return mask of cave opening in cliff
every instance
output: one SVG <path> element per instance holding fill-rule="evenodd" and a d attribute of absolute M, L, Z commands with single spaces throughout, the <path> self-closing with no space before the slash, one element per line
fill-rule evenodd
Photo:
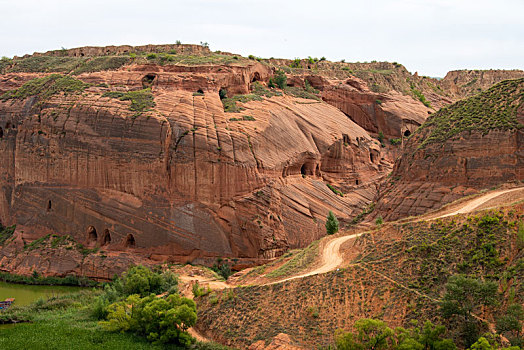
<path fill-rule="evenodd" d="M 154 81 L 156 77 L 156 75 L 154 74 L 148 74 L 143 77 L 142 82 L 143 88 L 148 88 L 152 86 Z"/>
<path fill-rule="evenodd" d="M 90 226 L 88 229 L 88 243 L 96 243 L 97 241 L 97 232 L 95 228 L 96 227 Z"/>
<path fill-rule="evenodd" d="M 136 242 L 133 235 L 132 234 L 128 234 L 126 238 L 125 245 L 125 247 L 135 247 L 136 243 Z"/>
<path fill-rule="evenodd" d="M 0 139 L 3 138 L 4 132 L 2 128 L 0 126 Z"/>
<path fill-rule="evenodd" d="M 103 244 L 104 245 L 108 245 L 111 241 L 111 237 L 110 233 L 108 229 L 105 229 L 104 233 Z"/>
<path fill-rule="evenodd" d="M 204 93 L 205 92 L 201 89 L 199 89 L 198 88 L 197 93 L 203 95 Z"/>
<path fill-rule="evenodd" d="M 357 185 L 359 185 L 359 181 L 357 178 L 355 181 L 356 186 Z"/>
<path fill-rule="evenodd" d="M 47 210 L 48 212 L 51 211 L 52 207 L 52 203 L 51 200 L 49 200 L 47 206 Z"/>
<path fill-rule="evenodd" d="M 301 173 L 304 177 L 306 174 L 306 164 L 303 164 L 301 168 Z"/>
<path fill-rule="evenodd" d="M 374 162 L 374 156 L 372 152 L 370 152 L 370 161 L 373 162 Z"/>
<path fill-rule="evenodd" d="M 409 137 L 411 134 L 412 133 L 408 130 L 405 130 L 404 135 L 405 137 Z"/>
<path fill-rule="evenodd" d="M 261 79 L 259 72 L 255 72 L 252 78 L 251 82 L 253 83 L 257 81 L 260 81 Z"/>
<path fill-rule="evenodd" d="M 225 99 L 226 98 L 228 93 L 226 88 L 222 87 L 219 91 L 219 96 L 221 100 Z"/>

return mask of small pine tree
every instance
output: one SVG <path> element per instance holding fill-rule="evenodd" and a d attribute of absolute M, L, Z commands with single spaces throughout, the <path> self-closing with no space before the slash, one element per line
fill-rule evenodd
<path fill-rule="evenodd" d="M 339 229 L 339 223 L 336 217 L 332 211 L 329 211 L 329 212 L 325 226 L 327 231 L 327 234 L 331 235 L 337 233 Z"/>

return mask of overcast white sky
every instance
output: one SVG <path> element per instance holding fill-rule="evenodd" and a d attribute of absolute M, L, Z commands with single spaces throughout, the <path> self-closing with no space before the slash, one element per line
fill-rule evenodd
<path fill-rule="evenodd" d="M 447 71 L 457 69 L 524 69 L 524 0 L 348 0 L 344 1 L 324 0 L 319 1 L 301 0 L 199 0 L 183 1 L 151 0 L 0 0 L 0 56 L 10 57 L 34 52 L 91 45 L 96 46 L 128 44 L 134 45 L 172 43 L 179 39 L 184 43 L 208 42 L 211 49 L 267 57 L 296 58 L 324 56 L 331 60 L 361 61 L 384 60 L 402 63 L 412 72 L 432 76 L 444 76 Z"/>

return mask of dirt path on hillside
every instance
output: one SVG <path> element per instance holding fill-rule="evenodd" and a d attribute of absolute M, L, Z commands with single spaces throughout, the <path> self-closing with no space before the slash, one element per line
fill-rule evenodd
<path fill-rule="evenodd" d="M 496 205 L 507 203 L 524 198 L 524 187 L 494 191 L 468 201 L 466 201 L 450 208 L 443 209 L 440 213 L 435 213 L 428 217 L 423 220 L 432 220 L 445 217 L 472 212 L 477 209 L 485 209 L 491 200 Z M 320 265 L 308 272 L 280 280 L 264 284 L 265 285 L 270 285 L 332 271 L 343 265 L 344 261 L 343 253 L 339 250 L 343 244 L 364 234 L 370 231 L 364 230 L 361 232 L 344 236 L 334 237 L 324 245 L 320 253 L 321 259 Z M 214 290 L 220 290 L 235 287 L 226 282 L 217 280 L 213 280 L 207 279 L 201 276 L 180 276 L 180 279 L 186 284 L 186 289 L 182 291 L 184 295 L 192 299 L 192 288 L 193 283 L 198 282 L 203 286 L 208 286 Z M 436 300 L 424 294 L 405 286 L 383 274 L 373 271 L 393 283 L 414 292 L 420 296 L 425 297 L 435 302 Z M 211 341 L 195 329 L 191 328 L 187 331 L 199 341 Z M 487 322 L 491 329 L 495 326 L 476 315 L 472 315 L 480 320 Z M 360 267 L 368 269 L 365 265 Z M 499 199 L 503 199 L 502 203 Z"/>
<path fill-rule="evenodd" d="M 519 187 L 515 188 L 495 191 L 476 198 L 470 201 L 465 203 L 459 208 L 450 213 L 448 213 L 434 217 L 435 218 L 441 218 L 455 215 L 459 214 L 468 213 L 482 206 L 493 199 L 494 199 L 505 194 L 520 191 L 524 192 L 524 188 Z"/>
<path fill-rule="evenodd" d="M 367 232 L 362 232 L 360 233 L 338 237 L 331 240 L 327 243 L 321 252 L 321 264 L 315 269 L 305 273 L 274 282 L 268 283 L 269 284 L 273 284 L 304 277 L 328 272 L 334 270 L 342 265 L 344 261 L 343 254 L 340 250 L 341 246 L 348 241 L 358 237 Z M 520 187 L 510 189 L 494 191 L 473 199 L 467 202 L 459 203 L 460 207 L 451 209 L 455 211 L 448 213 L 434 214 L 430 219 L 436 219 L 471 212 L 478 208 L 482 207 L 492 200 L 496 199 L 500 196 L 519 191 L 521 196 L 509 196 L 508 201 L 513 201 L 522 197 L 524 197 L 524 187 Z"/>

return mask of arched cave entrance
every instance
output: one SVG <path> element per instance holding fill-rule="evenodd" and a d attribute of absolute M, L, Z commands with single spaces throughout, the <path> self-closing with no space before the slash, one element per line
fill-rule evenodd
<path fill-rule="evenodd" d="M 356 186 L 357 185 L 359 185 L 359 181 L 357 178 L 355 181 Z"/>
<path fill-rule="evenodd" d="M 108 229 L 105 229 L 103 238 L 103 242 L 102 244 L 103 246 L 108 245 L 111 241 L 111 237 L 110 233 Z"/>
<path fill-rule="evenodd" d="M 224 87 L 222 87 L 219 91 L 219 96 L 221 100 L 227 98 L 227 93 L 228 95 L 227 89 Z"/>
<path fill-rule="evenodd" d="M 124 246 L 127 247 L 134 247 L 136 246 L 136 242 L 133 235 L 132 234 L 128 234 L 126 238 Z"/>
<path fill-rule="evenodd" d="M 260 76 L 259 72 L 255 72 L 252 78 L 251 82 L 253 83 L 257 81 L 260 81 L 261 80 L 261 76 Z"/>
<path fill-rule="evenodd" d="M 202 94 L 203 96 L 204 92 L 202 89 L 198 89 L 197 92 L 198 94 Z"/>
<path fill-rule="evenodd" d="M 91 244 L 96 244 L 97 240 L 97 232 L 94 226 L 89 226 L 87 233 L 88 243 Z"/>
<path fill-rule="evenodd" d="M 148 88 L 152 86 L 157 76 L 154 74 L 151 73 L 146 75 L 142 78 L 142 82 L 143 88 Z"/>
<path fill-rule="evenodd" d="M 411 134 L 410 130 L 408 129 L 404 131 L 404 135 L 405 137 L 409 137 Z"/>
<path fill-rule="evenodd" d="M 306 164 L 303 164 L 300 171 L 301 171 L 301 173 L 304 177 L 306 174 Z"/>
<path fill-rule="evenodd" d="M 47 210 L 48 212 L 51 211 L 52 207 L 52 203 L 50 199 L 47 204 Z"/>
<path fill-rule="evenodd" d="M 374 156 L 372 152 L 370 152 L 370 161 L 373 162 L 374 162 Z"/>

